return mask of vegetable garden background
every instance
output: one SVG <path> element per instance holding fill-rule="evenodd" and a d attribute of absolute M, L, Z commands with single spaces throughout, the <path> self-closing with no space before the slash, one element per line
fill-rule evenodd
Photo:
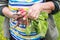
<path fill-rule="evenodd" d="M 59 32 L 59 38 L 58 36 L 57 40 L 60 40 L 60 12 L 56 13 L 58 14 L 53 15 L 55 20 L 55 22 Z M 6 40 L 6 38 L 4 38 L 4 33 L 2 27 L 3 29 L 3 25 L 4 17 L 0 16 L 0 40 Z"/>

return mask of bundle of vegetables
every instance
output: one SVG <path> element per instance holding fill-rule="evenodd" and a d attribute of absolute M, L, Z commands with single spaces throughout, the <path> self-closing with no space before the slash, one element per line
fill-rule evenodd
<path fill-rule="evenodd" d="M 44 12 L 41 12 L 38 18 L 38 19 L 35 20 L 33 19 L 28 18 L 27 14 L 24 16 L 22 21 L 25 23 L 22 23 L 26 25 L 25 33 L 29 36 L 34 30 L 36 33 L 36 34 L 40 34 L 40 36 L 45 36 L 48 26 L 47 20 L 48 18 L 48 13 Z M 20 9 L 19 12 L 21 12 L 21 15 L 24 15 L 24 12 L 27 12 L 23 9 Z"/>
<path fill-rule="evenodd" d="M 45 12 L 41 12 L 37 20 L 29 19 L 27 20 L 30 20 L 30 24 L 26 27 L 26 31 L 25 31 L 27 35 L 30 35 L 32 31 L 36 31 L 37 34 L 40 34 L 40 36 L 45 36 L 45 35 L 47 31 L 48 25 L 47 21 L 48 15 L 49 14 Z"/>

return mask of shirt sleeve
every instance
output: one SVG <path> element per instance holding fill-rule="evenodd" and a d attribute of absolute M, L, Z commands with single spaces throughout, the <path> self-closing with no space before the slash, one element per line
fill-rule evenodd
<path fill-rule="evenodd" d="M 52 11 L 52 14 L 54 14 L 60 10 L 60 0 L 55 0 L 57 1 L 53 0 L 52 2 L 53 2 L 55 6 L 55 10 Z"/>
<path fill-rule="evenodd" d="M 0 15 L 3 16 L 4 16 L 2 12 L 2 9 L 8 5 L 8 2 L 4 0 L 5 1 L 0 1 Z"/>

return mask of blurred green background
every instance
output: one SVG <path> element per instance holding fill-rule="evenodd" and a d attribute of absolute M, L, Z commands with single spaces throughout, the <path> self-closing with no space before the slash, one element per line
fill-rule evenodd
<path fill-rule="evenodd" d="M 59 38 L 58 36 L 57 40 L 60 40 L 60 29 L 59 31 L 60 27 L 60 12 L 56 13 L 58 14 L 53 15 L 54 17 L 55 22 L 59 32 Z M 4 17 L 0 16 L 0 40 L 6 40 L 6 37 L 5 39 L 3 34 L 4 33 L 2 27 L 3 29 L 2 25 L 3 26 Z"/>

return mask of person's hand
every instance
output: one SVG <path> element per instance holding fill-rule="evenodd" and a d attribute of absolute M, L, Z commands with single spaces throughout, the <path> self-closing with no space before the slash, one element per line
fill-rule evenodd
<path fill-rule="evenodd" d="M 38 4 L 33 4 L 35 5 L 31 6 L 28 12 L 28 14 L 29 18 L 33 19 L 37 19 L 40 13 L 40 12 L 45 11 L 43 12 L 51 13 L 51 12 L 53 9 L 52 8 L 50 3 L 36 3 Z M 46 5 L 49 4 L 50 4 L 50 5 Z"/>
<path fill-rule="evenodd" d="M 12 15 L 12 18 L 16 20 L 17 20 L 24 17 L 26 15 L 26 11 L 23 9 L 19 9 L 17 13 Z"/>
<path fill-rule="evenodd" d="M 11 12 L 11 11 L 8 7 L 4 7 L 2 10 L 3 13 L 6 17 L 15 19 L 16 20 L 19 18 L 23 17 L 26 13 L 25 10 L 21 9 L 19 9 L 17 13 Z"/>
<path fill-rule="evenodd" d="M 40 10 L 40 5 L 39 7 L 40 3 L 37 4 L 35 4 L 29 8 L 28 15 L 29 18 L 34 19 L 38 18 L 40 11 L 41 13 L 42 7 Z"/>

